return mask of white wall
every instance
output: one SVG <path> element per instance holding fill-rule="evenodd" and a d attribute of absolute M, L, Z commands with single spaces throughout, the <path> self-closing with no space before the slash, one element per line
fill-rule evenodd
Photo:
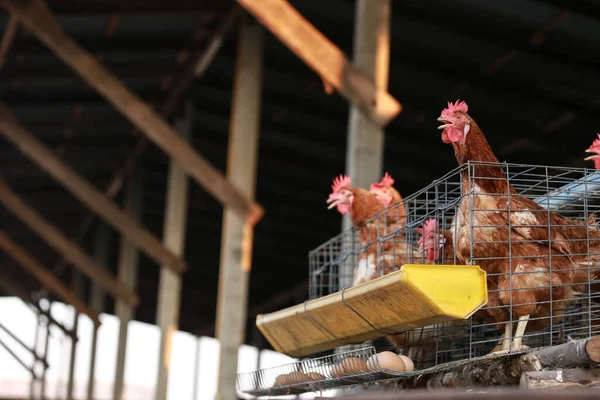
<path fill-rule="evenodd" d="M 216 339 L 204 337 L 199 338 L 181 331 L 174 337 L 168 393 L 168 400 L 193 400 L 194 367 L 199 345 L 200 359 L 198 374 L 198 400 L 213 400 L 216 390 L 219 344 Z M 132 321 L 129 328 L 125 374 L 125 399 L 130 400 L 147 400 L 154 398 L 154 382 L 157 374 L 159 339 L 159 329 L 153 325 Z M 112 315 L 102 314 L 100 318 L 102 322 L 99 331 L 96 370 L 96 399 L 110 399 L 112 395 L 112 383 L 114 378 L 118 331 L 118 319 Z M 49 399 L 65 398 L 71 343 L 58 328 L 52 326 L 49 346 L 48 361 L 50 368 L 47 373 L 47 395 Z M 29 346 L 33 346 L 37 320 L 31 309 L 15 297 L 0 298 L 0 322 Z M 27 397 L 29 393 L 30 375 L 4 348 L 0 347 L 0 397 Z M 93 323 L 85 316 L 79 316 L 79 339 L 77 348 L 75 374 L 75 398 L 83 399 L 86 394 Z M 250 346 L 242 346 L 239 353 L 238 372 L 248 372 L 256 369 L 258 350 Z M 263 349 L 260 368 L 267 368 L 295 361 L 287 356 Z M 69 328 L 73 322 L 73 308 L 60 303 L 53 303 L 52 316 Z M 0 339 L 31 366 L 33 357 L 13 340 L 1 329 Z M 44 337 L 40 336 L 37 350 L 41 351 Z M 300 398 L 313 398 L 315 394 L 305 394 Z"/>

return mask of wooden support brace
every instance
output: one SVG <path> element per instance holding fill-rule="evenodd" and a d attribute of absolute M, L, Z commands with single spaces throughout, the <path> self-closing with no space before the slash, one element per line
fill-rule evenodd
<path fill-rule="evenodd" d="M 29 132 L 15 120 L 12 114 L 5 105 L 0 105 L 0 130 L 8 140 L 55 179 L 88 207 L 105 219 L 105 221 L 113 226 L 132 242 L 141 248 L 150 256 L 158 262 L 169 266 L 177 272 L 183 272 L 186 267 L 183 261 L 163 246 L 156 236 L 142 228 L 128 215 L 119 208 L 102 193 L 90 184 L 51 151 L 40 142 Z"/>
<path fill-rule="evenodd" d="M 43 287 L 57 295 L 63 301 L 74 306 L 78 312 L 85 314 L 98 326 L 100 323 L 98 313 L 88 308 L 87 305 L 78 298 L 49 271 L 27 252 L 26 250 L 10 239 L 6 232 L 0 230 L 0 248 L 10 257 L 18 263 L 38 280 Z"/>
<path fill-rule="evenodd" d="M 286 0 L 236 0 L 244 7 L 321 77 L 327 85 L 333 85 L 346 99 L 357 107 L 376 124 L 383 127 L 387 125 L 402 109 L 401 104 L 385 90 L 377 89 L 372 80 L 366 73 L 353 66 L 342 51 L 319 31 L 308 21 Z"/>
<path fill-rule="evenodd" d="M 10 188 L 3 178 L 0 178 L 0 202 L 10 211 L 34 232 L 36 233 L 58 252 L 63 255 L 79 269 L 91 279 L 101 284 L 107 292 L 111 293 L 114 297 L 121 298 L 132 306 L 136 306 L 139 302 L 138 296 L 121 282 L 116 280 L 105 267 L 100 266 L 96 263 L 76 244 L 69 239 L 61 232 L 44 218 L 15 193 Z"/>
<path fill-rule="evenodd" d="M 0 272 L 0 287 L 7 293 L 16 296 L 27 305 L 30 306 L 33 311 L 40 315 L 44 315 L 47 319 L 49 323 L 54 325 L 60 329 L 65 335 L 77 341 L 77 335 L 71 330 L 67 328 L 61 323 L 55 320 L 52 316 L 49 310 L 42 309 L 39 303 L 33 300 L 26 290 L 15 281 L 8 276 L 8 274 Z"/>
<path fill-rule="evenodd" d="M 62 30 L 44 0 L 0 0 L 0 5 L 15 15 L 52 51 L 111 103 L 152 141 L 176 161 L 203 187 L 223 204 L 232 208 L 254 225 L 262 218 L 264 211 L 260 205 L 244 197 L 239 190 L 227 181 L 222 173 L 196 152 L 189 142 L 179 136 L 176 131 L 147 104 L 121 83 L 117 77 L 100 64 L 91 54 L 82 48 Z"/>
<path fill-rule="evenodd" d="M 0 71 L 4 65 L 8 53 L 16 35 L 17 30 L 19 21 L 15 16 L 11 16 L 3 34 L 2 39 L 0 42 Z"/>

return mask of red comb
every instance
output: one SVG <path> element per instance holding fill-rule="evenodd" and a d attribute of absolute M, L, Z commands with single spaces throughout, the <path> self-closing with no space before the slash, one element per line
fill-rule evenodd
<path fill-rule="evenodd" d="M 394 180 L 388 172 L 386 172 L 382 179 L 380 183 L 380 185 L 385 186 L 391 186 L 394 184 Z"/>
<path fill-rule="evenodd" d="M 588 150 L 593 150 L 599 148 L 600 148 L 600 133 L 598 133 L 598 138 L 594 140 L 592 144 L 591 145 Z"/>
<path fill-rule="evenodd" d="M 337 193 L 338 192 L 343 188 L 351 185 L 351 180 L 348 176 L 344 175 L 339 175 L 339 176 L 335 178 L 332 185 L 332 189 L 333 193 Z"/>
<path fill-rule="evenodd" d="M 453 113 L 457 111 L 461 111 L 465 113 L 468 111 L 468 106 L 464 101 L 456 100 L 457 101 L 453 104 L 452 102 L 448 102 L 447 108 L 443 109 L 441 113 L 441 117 L 451 117 Z"/>
<path fill-rule="evenodd" d="M 423 225 L 424 235 L 425 236 L 429 234 L 434 232 L 437 229 L 438 225 L 438 221 L 433 218 L 431 218 L 426 221 L 425 221 Z"/>

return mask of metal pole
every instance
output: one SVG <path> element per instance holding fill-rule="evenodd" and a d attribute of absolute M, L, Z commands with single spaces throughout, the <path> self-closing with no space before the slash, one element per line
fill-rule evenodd
<path fill-rule="evenodd" d="M 253 227 L 226 206 L 224 212 L 221 245 L 221 252 L 217 308 L 216 335 L 220 342 L 218 377 L 216 400 L 237 400 L 236 382 L 239 347 L 245 339 L 248 283 L 252 263 Z M 263 39 L 263 27 L 245 17 L 240 26 L 234 82 L 227 166 L 227 178 L 246 197 L 253 200 L 255 193 L 255 187 L 260 126 L 262 87 Z"/>
<path fill-rule="evenodd" d="M 193 398 L 194 400 L 198 400 L 199 383 L 199 379 L 198 379 L 200 367 L 200 360 L 201 342 L 201 338 L 197 336 L 196 341 L 196 351 L 194 367 L 193 390 Z"/>
<path fill-rule="evenodd" d="M 73 324 L 72 329 L 75 335 L 74 337 L 71 337 L 71 347 L 68 378 L 67 389 L 67 394 L 66 396 L 67 400 L 73 400 L 74 379 L 74 375 L 76 358 L 77 340 L 76 338 L 78 330 L 78 322 L 79 314 L 73 307 Z M 73 290 L 79 298 L 83 298 L 83 275 L 75 268 L 73 268 L 72 275 L 72 282 Z"/>
<path fill-rule="evenodd" d="M 181 286 L 181 276 L 165 265 L 161 266 L 156 320 L 161 331 L 159 353 L 159 362 L 155 400 L 165 400 L 167 396 L 167 391 L 173 334 L 177 331 L 179 317 Z M 167 187 L 167 195 L 163 239 L 165 247 L 178 256 L 183 254 L 185 243 L 187 205 L 188 185 L 188 179 L 187 175 L 179 163 L 171 159 Z M 193 105 L 187 101 L 184 107 L 184 118 L 178 121 L 178 130 L 184 138 L 190 140 L 192 136 L 193 122 Z"/>
<path fill-rule="evenodd" d="M 94 246 L 94 257 L 99 265 L 108 265 L 108 259 L 110 232 L 108 226 L 100 221 L 96 234 Z M 87 391 L 87 400 L 93 400 L 94 396 L 95 376 L 95 368 L 97 348 L 97 342 L 99 325 L 94 324 L 92 334 L 92 339 L 89 371 Z M 91 309 L 99 313 L 103 312 L 104 306 L 104 292 L 101 286 L 96 282 L 92 282 L 90 305 Z"/>
<path fill-rule="evenodd" d="M 128 304 L 118 299 L 115 306 L 115 313 L 119 320 L 119 332 L 117 350 L 115 376 L 113 390 L 113 400 L 121 400 L 124 392 L 124 378 L 126 362 L 126 352 L 129 321 L 134 317 L 134 311 Z M 139 258 L 139 252 L 135 246 L 124 238 L 121 238 L 119 261 L 118 262 L 118 278 L 129 288 L 135 292 L 137 283 L 137 273 Z M 143 203 L 144 171 L 139 161 L 128 180 L 126 198 L 126 210 L 133 220 L 139 223 L 142 223 Z"/>
<path fill-rule="evenodd" d="M 48 364 L 46 364 L 43 369 L 42 373 L 40 389 L 40 399 L 45 400 L 46 396 L 46 373 L 48 368 Z M 46 327 L 46 334 L 44 346 L 43 356 L 47 361 L 47 356 L 48 352 L 50 335 L 50 322 L 46 317 L 45 329 Z M 47 311 L 50 315 L 52 304 L 48 298 L 48 307 Z"/>
<path fill-rule="evenodd" d="M 31 369 L 34 371 L 37 364 L 37 348 L 39 339 L 40 321 L 40 317 L 38 313 L 36 324 L 34 340 L 33 348 L 32 353 L 34 357 Z M 35 374 L 32 373 L 29 390 L 29 400 L 33 400 L 34 393 L 35 389 L 36 378 Z M 9 331 L 2 327 L 6 332 L 8 332 L 11 337 L 16 338 Z M 20 340 L 19 341 L 20 344 L 24 345 Z"/>

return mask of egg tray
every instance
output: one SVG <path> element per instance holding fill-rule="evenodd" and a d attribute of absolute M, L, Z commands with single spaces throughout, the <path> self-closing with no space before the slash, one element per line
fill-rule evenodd
<path fill-rule="evenodd" d="M 515 351 L 504 354 L 494 354 L 440 364 L 426 369 L 407 372 L 402 372 L 381 368 L 376 358 L 365 367 L 365 363 L 376 354 L 375 348 L 371 346 L 360 349 L 332 355 L 299 361 L 276 367 L 262 369 L 237 375 L 237 383 L 239 391 L 254 396 L 273 396 L 294 395 L 367 383 L 373 383 L 397 379 L 407 379 L 415 376 L 446 372 L 467 366 L 486 363 L 498 358 L 511 357 L 528 351 Z M 275 385 L 277 377 L 295 372 L 301 372 L 307 375 L 304 379 Z M 342 363 L 351 357 L 363 360 L 346 362 L 345 367 L 341 370 Z M 322 376 L 310 375 L 316 373 Z"/>
<path fill-rule="evenodd" d="M 376 352 L 374 347 L 367 347 L 362 349 L 295 362 L 276 367 L 268 368 L 246 373 L 238 374 L 237 379 L 238 388 L 241 392 L 255 396 L 276 396 L 302 393 L 359 384 L 365 382 L 370 382 L 388 379 L 406 375 L 398 372 L 384 369 L 380 367 L 376 358 L 366 369 L 364 365 Z M 285 382 L 276 386 L 276 379 L 282 375 L 294 372 L 308 374 L 301 377 L 299 380 L 297 376 L 295 382 Z M 354 360 L 341 364 L 351 357 L 356 358 L 363 361 Z M 320 374 L 320 376 L 310 375 L 309 374 Z"/>

